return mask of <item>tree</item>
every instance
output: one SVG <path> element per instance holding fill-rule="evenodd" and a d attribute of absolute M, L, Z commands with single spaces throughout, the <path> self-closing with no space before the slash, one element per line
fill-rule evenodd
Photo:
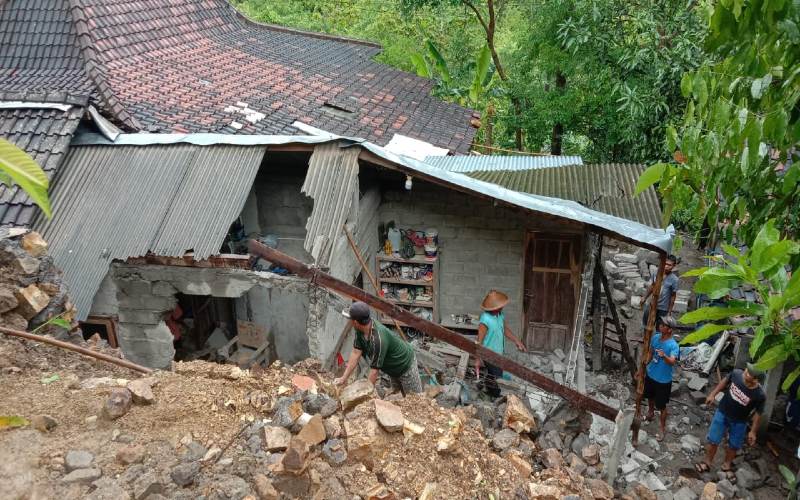
<path fill-rule="evenodd" d="M 674 161 L 654 165 L 643 174 L 640 186 L 645 187 L 659 181 L 659 189 L 665 200 L 666 216 L 672 209 L 676 193 L 688 187 L 698 199 L 696 217 L 704 222 L 712 240 L 735 241 L 750 244 L 769 219 L 777 220 L 776 227 L 783 234 L 797 239 L 800 226 L 800 212 L 797 208 L 800 198 L 800 165 L 797 146 L 800 141 L 799 103 L 800 87 L 800 2 L 785 0 L 727 0 L 713 3 L 707 12 L 708 28 L 707 49 L 715 53 L 718 62 L 705 64 L 696 71 L 685 74 L 680 82 L 683 95 L 690 99 L 682 120 L 667 128 L 666 141 L 669 151 L 674 153 Z M 792 264 L 796 269 L 800 259 L 793 257 Z"/>
<path fill-rule="evenodd" d="M 48 217 L 52 215 L 47 191 L 49 186 L 48 178 L 39 165 L 21 149 L 5 139 L 0 138 L 0 184 L 11 186 L 15 183 L 20 186 Z"/>

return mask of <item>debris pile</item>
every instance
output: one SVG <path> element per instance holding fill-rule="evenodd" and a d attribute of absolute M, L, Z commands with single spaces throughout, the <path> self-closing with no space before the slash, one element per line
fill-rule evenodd
<path fill-rule="evenodd" d="M 510 394 L 499 406 L 479 401 L 474 405 L 446 409 L 427 395 L 384 394 L 383 400 L 369 383 L 361 379 L 340 391 L 312 359 L 288 368 L 277 362 L 267 369 L 242 370 L 234 366 L 195 361 L 175 364 L 173 372 L 159 372 L 139 379 L 123 368 L 97 364 L 71 353 L 4 337 L 0 341 L 0 360 L 6 392 L 4 412 L 26 418 L 31 424 L 0 432 L 0 482 L 12 498 L 36 495 L 46 498 L 206 498 L 210 499 L 273 498 L 486 498 L 613 498 L 615 492 L 599 478 L 599 456 L 590 449 L 563 459 L 559 450 L 544 447 L 543 430 L 523 401 Z M 588 420 L 582 413 L 575 422 L 559 417 L 559 428 L 585 432 Z"/>
<path fill-rule="evenodd" d="M 76 311 L 70 300 L 61 272 L 54 266 L 52 258 L 47 255 L 47 244 L 38 233 L 20 229 L 0 229 L 0 326 L 24 331 L 38 328 L 52 318 L 59 317 L 69 324 L 73 321 Z M 68 336 L 63 329 L 50 324 L 41 330 L 49 330 L 45 333 L 59 333 L 63 336 Z"/>

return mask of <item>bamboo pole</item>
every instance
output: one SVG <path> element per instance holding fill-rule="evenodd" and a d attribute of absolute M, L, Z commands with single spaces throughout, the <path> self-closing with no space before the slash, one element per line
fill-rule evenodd
<path fill-rule="evenodd" d="M 147 374 L 152 373 L 152 369 L 133 363 L 129 361 L 117 358 L 65 342 L 27 332 L 15 330 L 3 327 L 0 327 L 0 332 L 8 336 L 17 337 L 52 345 L 68 350 L 74 351 L 84 355 L 139 372 Z"/>

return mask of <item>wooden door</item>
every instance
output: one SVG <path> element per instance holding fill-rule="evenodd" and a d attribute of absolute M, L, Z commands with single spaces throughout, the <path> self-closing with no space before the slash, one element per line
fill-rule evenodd
<path fill-rule="evenodd" d="M 524 341 L 529 350 L 551 351 L 559 347 L 566 352 L 570 348 L 577 299 L 580 281 L 580 270 L 581 240 L 579 236 L 548 233 L 530 232 L 526 239 L 525 266 L 525 293 L 524 308 L 525 326 Z"/>

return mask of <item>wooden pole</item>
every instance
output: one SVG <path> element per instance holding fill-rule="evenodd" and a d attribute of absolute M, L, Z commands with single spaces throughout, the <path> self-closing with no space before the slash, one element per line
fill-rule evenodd
<path fill-rule="evenodd" d="M 631 354 L 625 331 L 622 326 L 616 307 L 613 301 L 611 292 L 607 278 L 601 269 L 601 281 L 606 297 L 615 327 L 619 336 L 622 355 L 627 365 L 634 383 L 637 381 L 636 377 L 637 373 L 636 364 Z"/>
<path fill-rule="evenodd" d="M 380 292 L 378 288 L 378 283 L 375 277 L 373 276 L 363 258 L 350 232 L 344 224 L 343 229 L 348 240 L 350 246 L 357 258 L 364 272 L 367 276 L 375 291 L 376 295 L 380 295 Z M 397 320 L 393 318 L 394 325 L 398 333 L 403 340 L 408 340 L 402 330 L 401 326 Z"/>
<path fill-rule="evenodd" d="M 73 351 L 90 357 L 146 374 L 153 373 L 152 369 L 133 363 L 129 361 L 117 358 L 68 343 L 47 337 L 34 334 L 27 332 L 15 330 L 3 327 L 0 327 L 0 332 L 8 336 L 12 336 L 56 346 L 64 349 Z"/>
<path fill-rule="evenodd" d="M 248 245 L 251 253 L 283 267 L 294 274 L 307 279 L 313 284 L 324 287 L 346 297 L 364 302 L 373 308 L 418 330 L 448 343 L 458 348 L 493 364 L 548 392 L 560 396 L 578 408 L 586 410 L 609 420 L 615 420 L 618 410 L 604 403 L 554 381 L 549 378 L 526 367 L 503 355 L 494 352 L 440 325 L 421 318 L 402 308 L 352 285 L 337 279 L 323 272 L 317 268 L 313 268 L 293 258 L 252 239 Z"/>
<path fill-rule="evenodd" d="M 641 402 L 643 393 L 645 372 L 647 362 L 650 356 L 651 342 L 652 336 L 655 326 L 659 298 L 664 275 L 667 255 L 661 253 L 659 266 L 654 284 L 652 288 L 652 298 L 646 327 L 643 342 L 643 350 L 637 375 L 636 401 L 634 418 L 635 422 L 639 421 L 641 413 Z M 633 438 L 634 443 L 638 443 L 638 436 L 639 426 L 634 423 Z"/>
<path fill-rule="evenodd" d="M 603 269 L 602 262 L 602 247 L 603 237 L 600 235 L 600 242 L 598 246 L 593 277 L 592 292 L 592 370 L 598 373 L 602 368 L 602 348 L 603 346 L 601 318 L 601 274 Z"/>

